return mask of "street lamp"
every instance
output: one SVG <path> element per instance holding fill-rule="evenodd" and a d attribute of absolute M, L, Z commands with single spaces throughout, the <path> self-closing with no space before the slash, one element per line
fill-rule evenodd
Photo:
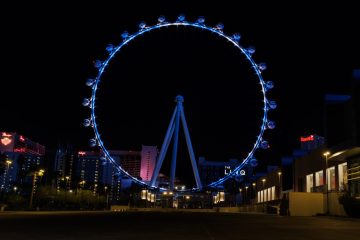
<path fill-rule="evenodd" d="M 8 159 L 7 158 L 6 162 L 8 169 L 9 167 L 12 163 L 12 160 Z"/>
<path fill-rule="evenodd" d="M 3 177 L 3 186 L 1 186 L 5 189 L 7 189 L 6 183 L 6 179 L 9 178 L 8 176 L 10 165 L 12 164 L 12 160 L 8 159 L 6 161 L 6 167 Z"/>
<path fill-rule="evenodd" d="M 85 186 L 86 181 L 84 180 L 83 180 L 79 182 L 81 187 L 82 190 Z"/>
<path fill-rule="evenodd" d="M 278 197 L 280 200 L 281 196 L 281 189 L 282 191 L 281 186 L 281 178 L 282 172 L 280 171 L 278 171 L 279 183 L 279 193 Z"/>
<path fill-rule="evenodd" d="M 33 196 L 35 191 L 35 187 L 37 175 L 38 176 L 42 177 L 43 176 L 45 171 L 44 169 L 40 169 L 39 171 L 34 171 L 33 174 L 32 188 L 30 196 L 29 207 L 30 209 L 32 206 L 33 200 Z"/>
<path fill-rule="evenodd" d="M 264 199 L 262 199 L 264 203 L 266 201 L 265 196 L 265 185 L 266 179 L 265 178 L 261 180 L 262 182 L 262 194 L 263 192 L 262 196 L 264 196 L 262 198 Z"/>
<path fill-rule="evenodd" d="M 242 190 L 244 189 L 240 188 L 239 189 L 239 190 L 241 198 L 241 204 L 243 204 L 244 196 L 243 198 Z"/>
<path fill-rule="evenodd" d="M 106 207 L 108 210 L 109 202 L 109 197 L 107 189 L 108 189 L 108 186 L 104 186 L 104 188 L 106 196 Z"/>
<path fill-rule="evenodd" d="M 71 176 L 67 176 L 65 177 L 66 181 L 65 186 L 66 184 L 65 189 L 68 189 L 68 184 L 70 177 Z"/>
<path fill-rule="evenodd" d="M 246 204 L 248 199 L 247 194 L 248 186 L 245 186 L 245 202 Z"/>
<path fill-rule="evenodd" d="M 330 211 L 329 206 L 329 196 L 328 192 L 329 188 L 329 177 L 327 173 L 328 165 L 328 156 L 331 154 L 329 153 L 331 152 L 327 151 L 323 153 L 323 156 L 325 156 L 325 173 L 326 179 L 325 177 L 326 181 L 326 198 L 327 204 L 326 211 L 327 209 L 326 213 L 329 214 Z"/>
<path fill-rule="evenodd" d="M 256 182 L 252 183 L 254 195 L 255 200 L 256 202 L 257 197 L 257 192 L 256 183 L 254 183 Z M 259 202 L 259 198 L 257 201 L 258 202 Z"/>
<path fill-rule="evenodd" d="M 263 189 L 264 191 L 264 187 L 265 185 L 266 179 L 265 178 L 260 181 L 262 181 Z"/>

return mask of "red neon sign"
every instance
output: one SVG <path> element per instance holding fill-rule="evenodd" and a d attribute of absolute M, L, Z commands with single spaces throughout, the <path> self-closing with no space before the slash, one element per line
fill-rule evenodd
<path fill-rule="evenodd" d="M 79 150 L 78 155 L 82 156 L 86 155 L 86 152 L 82 151 L 80 151 Z"/>
<path fill-rule="evenodd" d="M 15 147 L 14 152 L 22 152 L 22 153 L 26 152 L 26 149 L 24 148 L 16 148 Z"/>
<path fill-rule="evenodd" d="M 1 143 L 5 146 L 9 145 L 12 141 L 10 138 L 6 137 L 5 137 L 1 139 Z"/>
<path fill-rule="evenodd" d="M 305 142 L 314 141 L 314 135 L 312 135 L 305 137 L 301 137 L 300 140 L 301 142 Z"/>
<path fill-rule="evenodd" d="M 23 142 L 25 141 L 25 138 L 21 135 L 20 134 L 19 140 Z"/>

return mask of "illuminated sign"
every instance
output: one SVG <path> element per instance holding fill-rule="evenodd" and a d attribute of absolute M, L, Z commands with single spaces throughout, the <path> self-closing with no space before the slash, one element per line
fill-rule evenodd
<path fill-rule="evenodd" d="M 16 148 L 15 147 L 14 152 L 21 152 L 25 153 L 26 151 L 26 149 L 24 148 Z"/>
<path fill-rule="evenodd" d="M 22 142 L 26 141 L 25 140 L 25 138 L 21 135 L 20 134 L 19 140 Z"/>
<path fill-rule="evenodd" d="M 1 143 L 5 146 L 9 145 L 12 141 L 13 140 L 9 138 L 12 137 L 12 135 L 10 134 L 5 133 L 7 132 L 3 132 L 2 135 Z"/>
<path fill-rule="evenodd" d="M 79 150 L 78 155 L 82 156 L 86 155 L 86 152 L 82 151 L 80 151 Z"/>
<path fill-rule="evenodd" d="M 314 135 L 312 135 L 305 137 L 301 137 L 300 140 L 301 142 L 305 142 L 314 141 Z"/>
<path fill-rule="evenodd" d="M 6 146 L 12 142 L 12 140 L 10 138 L 6 137 L 1 139 L 1 143 Z"/>

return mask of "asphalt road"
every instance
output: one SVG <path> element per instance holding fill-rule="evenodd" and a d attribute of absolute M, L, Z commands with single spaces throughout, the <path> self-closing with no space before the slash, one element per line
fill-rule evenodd
<path fill-rule="evenodd" d="M 195 239 L 199 240 L 232 239 L 288 239 L 294 240 L 303 239 L 335 239 L 358 240 L 360 235 L 360 219 L 355 219 L 328 217 L 284 217 L 272 215 L 228 213 L 190 213 L 174 212 L 170 213 L 150 212 L 93 212 L 73 213 L 69 212 L 55 213 L 42 212 L 37 213 L 0 213 L 0 240 L 35 239 L 40 240 L 44 239 L 51 240 L 79 240 L 142 239 L 151 240 L 172 239 L 179 239 L 186 240 Z"/>

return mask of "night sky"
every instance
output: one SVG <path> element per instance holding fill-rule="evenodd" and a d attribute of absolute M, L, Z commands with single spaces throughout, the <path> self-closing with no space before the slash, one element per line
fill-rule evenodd
<path fill-rule="evenodd" d="M 116 45 L 121 42 L 121 33 L 126 30 L 132 33 L 138 30 L 138 23 L 143 20 L 150 25 L 155 24 L 159 15 L 164 15 L 170 21 L 174 21 L 180 13 L 184 13 L 188 21 L 195 21 L 198 16 L 204 16 L 207 25 L 214 26 L 220 21 L 225 25 L 224 32 L 230 34 L 238 32 L 242 35 L 241 46 L 255 46 L 256 52 L 253 57 L 256 62 L 266 62 L 268 67 L 264 74 L 264 79 L 274 81 L 276 87 L 269 93 L 269 98 L 278 101 L 278 110 L 269 113 L 269 118 L 276 122 L 278 128 L 264 135 L 272 147 L 265 153 L 260 151 L 259 158 L 263 163 L 273 163 L 299 145 L 298 139 L 302 135 L 317 134 L 322 135 L 322 100 L 325 93 L 351 93 L 352 70 L 360 67 L 359 21 L 355 6 L 334 4 L 314 5 L 306 2 L 279 4 L 244 4 L 239 8 L 225 1 L 213 4 L 207 2 L 195 5 L 182 1 L 167 1 L 163 3 L 123 5 L 92 3 L 75 4 L 59 2 L 18 4 L 1 8 L 7 15 L 1 14 L 1 53 L 2 59 L 1 96 L 2 100 L 0 127 L 1 131 L 16 131 L 53 149 L 60 143 L 70 143 L 82 149 L 88 149 L 87 143 L 92 134 L 91 130 L 82 127 L 83 120 L 91 113 L 81 105 L 82 99 L 90 96 L 90 89 L 85 86 L 86 79 L 95 77 L 94 59 L 104 60 L 106 55 L 105 47 L 110 43 Z M 230 158 L 242 158 L 250 148 L 258 134 L 261 117 L 261 99 L 260 87 L 248 64 L 235 48 L 215 35 L 196 29 L 170 28 L 151 32 L 128 45 L 114 59 L 107 70 L 99 89 L 97 111 L 100 129 L 106 145 L 112 149 L 140 149 L 142 144 L 160 146 L 175 105 L 174 97 L 181 93 L 185 98 L 184 106 L 196 156 L 203 156 L 211 160 L 226 160 Z M 185 148 L 182 134 L 180 148 Z"/>

